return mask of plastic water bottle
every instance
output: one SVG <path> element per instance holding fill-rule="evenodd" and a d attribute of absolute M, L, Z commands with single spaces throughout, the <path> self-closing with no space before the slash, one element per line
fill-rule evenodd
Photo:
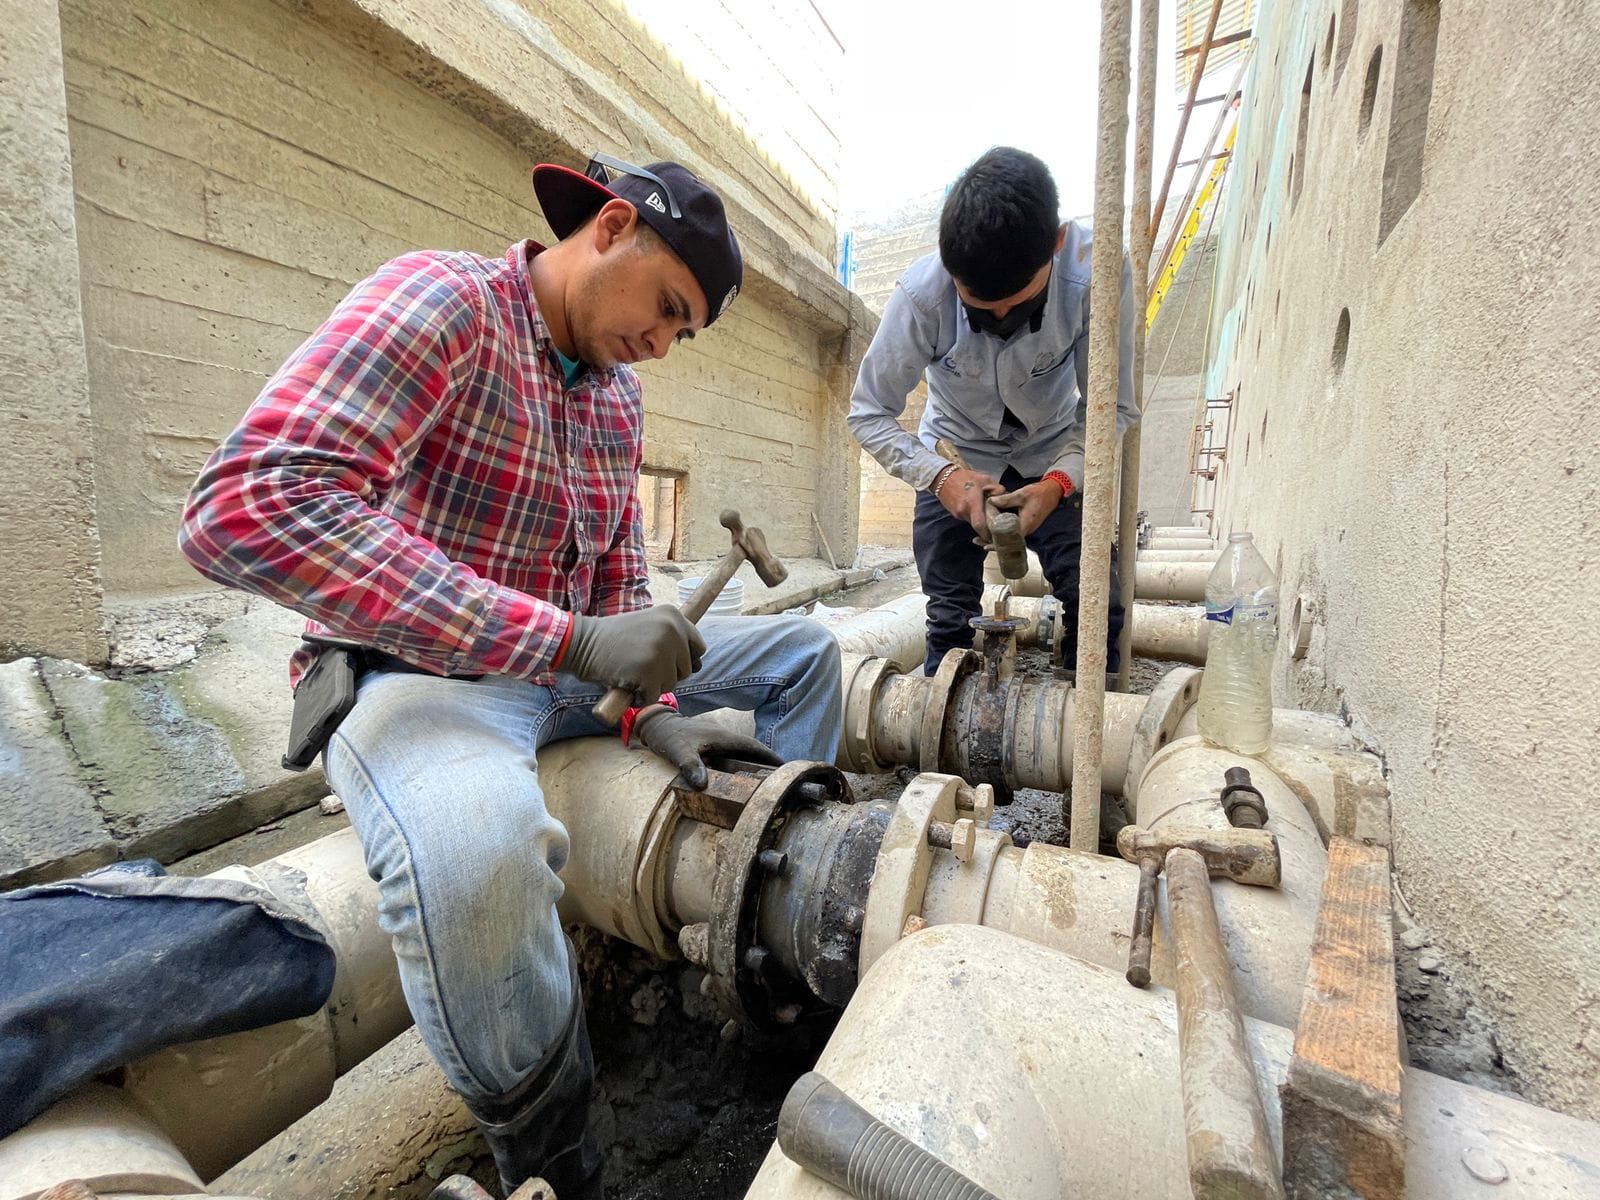
<path fill-rule="evenodd" d="M 1234 533 L 1207 580 L 1204 617 L 1210 624 L 1206 660 L 1198 704 L 1198 729 L 1210 741 L 1238 753 L 1257 754 L 1268 746 L 1272 724 L 1271 678 L 1276 644 L 1278 599 L 1277 582 L 1271 569 L 1256 548 L 1250 533 Z"/>

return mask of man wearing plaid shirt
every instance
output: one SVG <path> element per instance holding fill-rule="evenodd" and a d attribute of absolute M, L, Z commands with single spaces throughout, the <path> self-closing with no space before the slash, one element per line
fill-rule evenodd
<path fill-rule="evenodd" d="M 534 188 L 559 244 L 517 243 L 499 260 L 467 253 L 417 252 L 393 260 L 361 283 L 279 370 L 200 474 L 184 514 L 179 547 L 203 574 L 305 613 L 309 639 L 290 664 L 299 681 L 331 640 L 358 645 L 358 699 L 325 746 L 324 768 L 360 835 L 411 1011 L 429 1048 L 483 1127 L 507 1190 L 542 1174 L 565 1200 L 601 1195 L 600 1155 L 586 1121 L 593 1070 L 572 953 L 555 914 L 568 834 L 544 807 L 534 751 L 551 740 L 609 732 L 589 712 L 608 686 L 622 684 L 648 705 L 628 712 L 623 729 L 703 784 L 703 755 L 834 761 L 840 726 L 839 657 L 830 634 L 805 618 L 732 618 L 691 625 L 675 607 L 650 608 L 637 487 L 644 431 L 640 382 L 630 363 L 661 356 L 724 314 L 742 283 L 742 258 L 717 194 L 677 163 L 640 168 L 598 155 L 586 176 L 551 164 L 534 168 Z M 695 715 L 726 706 L 755 711 L 758 742 L 727 733 Z"/>

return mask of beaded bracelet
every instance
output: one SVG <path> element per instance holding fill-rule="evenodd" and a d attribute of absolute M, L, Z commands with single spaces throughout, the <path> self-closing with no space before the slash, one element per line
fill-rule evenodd
<path fill-rule="evenodd" d="M 948 464 L 938 472 L 930 489 L 931 494 L 935 499 L 939 498 L 941 489 L 948 479 L 957 469 L 956 464 Z"/>

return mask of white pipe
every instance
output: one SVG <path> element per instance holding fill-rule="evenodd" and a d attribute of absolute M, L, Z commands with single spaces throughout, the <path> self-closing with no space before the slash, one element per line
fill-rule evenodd
<path fill-rule="evenodd" d="M 100 1195 L 117 1192 L 151 1195 L 204 1193 L 203 1182 L 169 1136 L 121 1089 L 93 1082 L 77 1089 L 0 1143 L 0 1200 L 31 1200 L 48 1189 L 68 1180 L 80 1180 Z"/>
<path fill-rule="evenodd" d="M 1176 661 L 1204 665 L 1209 632 L 1205 622 L 1203 607 L 1140 602 L 1135 605 L 1132 648 L 1137 656 L 1164 661 Z M 1031 597 L 1012 598 L 1008 602 L 1008 615 L 1031 623 L 1017 634 L 1018 645 L 1024 647 L 1038 645 L 1045 639 L 1052 641 L 1059 636 L 1059 629 L 1053 629 L 1046 633 L 1041 627 L 1041 616 L 1046 606 L 1055 604 L 1052 598 Z M 992 613 L 993 607 L 987 590 L 984 601 L 984 613 Z"/>
<path fill-rule="evenodd" d="M 1274 708 L 1270 745 L 1257 757 L 1293 791 L 1316 824 L 1324 840 L 1336 834 L 1371 843 L 1389 845 L 1391 835 L 1388 788 L 1382 761 L 1368 751 L 1338 717 L 1331 714 Z M 1174 730 L 1173 740 L 1198 737 L 1197 714 L 1191 707 Z"/>
<path fill-rule="evenodd" d="M 291 906 L 314 908 L 337 956 L 333 989 L 324 1009 L 307 1017 L 233 1035 L 170 1047 L 126 1066 L 122 1086 L 165 1129 L 203 1178 L 212 1179 L 325 1099 L 337 1078 L 412 1023 L 401 993 L 390 940 L 377 926 L 377 887 L 367 875 L 361 847 L 353 830 L 347 829 L 251 869 L 232 867 L 221 872 L 267 888 Z M 251 1105 L 237 1102 L 243 1093 L 254 1093 Z"/>
<path fill-rule="evenodd" d="M 1137 611 L 1134 629 L 1134 652 L 1141 656 L 1162 661 L 1178 661 L 1204 666 L 1210 625 L 1204 620 L 1204 606 L 1182 606 L 1150 603 L 1136 605 Z"/>
<path fill-rule="evenodd" d="M 1136 596 L 1141 599 L 1158 600 L 1203 601 L 1206 580 L 1212 565 L 1209 561 L 1189 562 L 1148 562 L 1141 558 L 1136 565 Z M 1028 572 L 1022 579 L 1006 580 L 992 555 L 985 563 L 985 581 L 992 584 L 1007 583 L 1016 597 L 1033 597 L 1046 595 L 1048 591 L 1038 557 L 1030 549 Z"/>
<path fill-rule="evenodd" d="M 1139 599 L 1188 601 L 1195 602 L 1204 600 L 1206 582 L 1213 564 L 1209 562 L 1148 562 L 1141 560 L 1136 564 L 1136 594 Z"/>
<path fill-rule="evenodd" d="M 1140 549 L 1141 556 L 1147 550 L 1184 551 L 1218 554 L 1220 550 L 1216 543 L 1205 539 L 1193 538 L 1152 537 L 1145 546 Z"/>
<path fill-rule="evenodd" d="M 1175 527 L 1151 527 L 1151 538 L 1182 538 L 1201 539 L 1209 541 L 1216 540 L 1207 529 L 1196 526 L 1179 526 Z"/>
<path fill-rule="evenodd" d="M 921 667 L 925 652 L 926 597 L 914 592 L 895 600 L 841 619 L 825 622 L 844 652 L 882 658 L 895 663 L 901 670 L 909 671 Z"/>
<path fill-rule="evenodd" d="M 162 1051 L 129 1068 L 124 1096 L 144 1107 L 202 1178 L 213 1177 L 326 1098 L 334 1077 L 409 1023 L 387 937 L 377 927 L 377 893 L 367 874 L 353 830 L 344 830 L 254 869 L 253 876 L 289 900 L 298 887 L 314 901 L 340 958 L 330 1008 L 312 1017 Z M 569 830 L 572 848 L 559 909 L 563 921 L 581 921 L 666 957 L 675 957 L 677 928 L 708 916 L 722 831 L 681 818 L 670 787 L 675 772 L 664 761 L 607 739 L 578 739 L 545 747 L 538 756 L 548 810 Z M 1281 1015 L 1301 983 L 1321 870 L 1320 843 L 1292 791 L 1260 763 L 1234 757 L 1194 739 L 1154 757 L 1141 778 L 1136 810 L 1145 824 L 1215 822 L 1222 817 L 1192 797 L 1215 789 L 1225 765 L 1251 762 L 1284 854 L 1285 888 L 1277 892 L 1218 881 L 1218 909 L 1234 960 L 1250 966 L 1240 997 L 1250 1010 Z M 1038 846 L 988 855 L 988 873 L 976 891 L 974 868 L 941 849 L 924 880 L 930 919 L 976 910 L 978 918 L 1116 965 L 1123 957 L 1136 868 L 1120 861 Z M 1171 969 L 1165 942 L 1157 940 L 1152 965 L 1158 981 Z M 0 1145 L 0 1163 L 21 1139 L 38 1132 L 32 1125 Z"/>
<path fill-rule="evenodd" d="M 1153 548 L 1138 551 L 1136 561 L 1141 562 L 1203 562 L 1214 563 L 1219 555 L 1215 548 L 1192 549 L 1176 548 Z"/>
<path fill-rule="evenodd" d="M 1176 1011 L 1170 991 L 1133 989 L 1115 972 L 991 929 L 968 925 L 929 928 L 894 945 L 863 978 L 815 1068 L 858 1103 L 991 1192 L 1010 1200 L 1093 1197 L 1097 1200 L 1190 1200 Z M 1462 1200 L 1466 1197 L 1600 1196 L 1600 1126 L 1409 1067 L 1402 1082 L 1408 1200 Z M 1294 1027 L 1246 1019 L 1246 1036 L 1274 1143 L 1281 1146 L 1280 1090 L 1293 1052 Z M 774 1145 L 744 1200 L 842 1200 L 844 1194 L 793 1163 Z M 1485 1169 L 1506 1180 L 1499 1188 L 1483 1181 Z"/>

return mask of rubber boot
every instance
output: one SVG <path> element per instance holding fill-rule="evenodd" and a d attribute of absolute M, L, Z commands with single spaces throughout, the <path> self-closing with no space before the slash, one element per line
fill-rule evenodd
<path fill-rule="evenodd" d="M 560 1200 L 603 1200 L 603 1154 L 589 1121 L 590 1099 L 595 1072 L 578 981 L 575 950 L 568 939 L 567 948 L 573 983 L 574 1008 L 564 1031 L 533 1072 L 512 1092 L 485 1100 L 468 1101 L 468 1106 L 481 1128 L 495 1160 L 506 1197 L 530 1177 L 543 1176 Z"/>

